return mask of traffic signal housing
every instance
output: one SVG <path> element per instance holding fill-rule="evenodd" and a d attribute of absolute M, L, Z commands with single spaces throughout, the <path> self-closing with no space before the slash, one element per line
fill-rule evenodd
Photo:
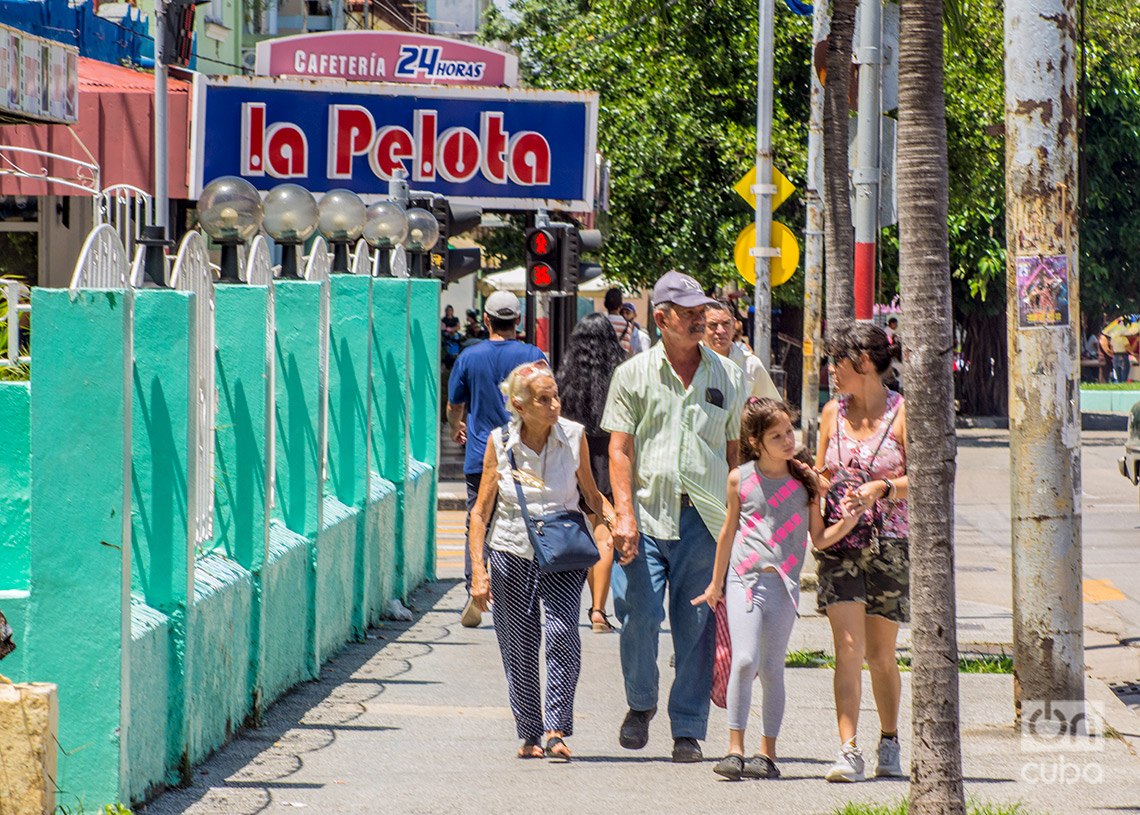
<path fill-rule="evenodd" d="M 482 209 L 478 206 L 451 204 L 442 196 L 412 197 L 408 206 L 426 209 L 434 215 L 440 227 L 439 238 L 428 254 L 425 276 L 441 280 L 445 286 L 468 274 L 478 271 L 481 266 L 481 254 L 479 249 L 451 249 L 448 242 L 451 238 L 477 227 L 482 219 Z"/>
<path fill-rule="evenodd" d="M 171 0 L 166 5 L 164 14 L 163 49 L 163 62 L 168 65 L 189 67 L 193 57 L 194 24 L 195 20 L 195 7 L 209 0 Z"/>
<path fill-rule="evenodd" d="M 539 292 L 560 291 L 562 284 L 561 276 L 562 253 L 561 245 L 562 229 L 546 226 L 527 229 L 525 236 L 526 281 L 528 293 Z"/>

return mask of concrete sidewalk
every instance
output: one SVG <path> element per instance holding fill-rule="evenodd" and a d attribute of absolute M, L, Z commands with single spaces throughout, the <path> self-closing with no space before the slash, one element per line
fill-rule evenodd
<path fill-rule="evenodd" d="M 169 792 L 138 812 L 153 815 L 172 813 L 291 813 L 301 809 L 323 813 L 586 813 L 737 812 L 755 809 L 766 812 L 830 813 L 850 801 L 894 803 L 908 794 L 905 780 L 875 780 L 853 785 L 830 785 L 821 778 L 838 748 L 829 668 L 787 669 L 788 702 L 780 744 L 783 781 L 730 783 L 714 776 L 711 763 L 722 755 L 727 737 L 725 712 L 713 707 L 703 765 L 672 765 L 667 718 L 663 713 L 652 723 L 650 744 L 642 751 L 625 751 L 617 743 L 617 729 L 625 710 L 615 634 L 594 634 L 583 624 L 583 671 L 577 699 L 573 762 L 520 761 L 501 665 L 489 616 L 478 629 L 463 629 L 457 621 L 466 595 L 454 576 L 420 590 L 411 602 L 418 615 L 413 623 L 389 623 L 371 632 L 366 643 L 353 644 L 323 670 L 321 680 L 301 686 L 269 710 L 262 729 L 241 731 L 233 743 L 196 771 L 191 788 Z M 961 674 L 962 734 L 967 795 L 980 802 L 1024 805 L 1027 813 L 1140 812 L 1140 763 L 1122 738 L 1096 739 L 1097 752 L 1028 752 L 1012 726 L 1012 676 Z M 810 612 L 814 598 L 808 593 L 790 647 L 832 651 L 826 620 Z M 979 605 L 962 608 L 964 632 L 981 632 L 983 640 L 1005 623 L 1000 608 Z M 871 757 L 878 735 L 869 682 L 865 682 L 860 741 Z M 910 761 L 910 674 L 903 673 L 903 767 Z M 450 530 L 441 542 L 441 569 L 456 574 L 454 554 L 447 554 L 461 536 Z M 669 638 L 661 637 L 660 670 L 666 683 L 671 677 Z M 747 745 L 754 750 L 759 739 L 757 718 Z M 1118 731 L 1123 721 L 1136 734 L 1135 720 L 1115 718 Z M 1110 699 L 1126 717 L 1135 715 Z"/>

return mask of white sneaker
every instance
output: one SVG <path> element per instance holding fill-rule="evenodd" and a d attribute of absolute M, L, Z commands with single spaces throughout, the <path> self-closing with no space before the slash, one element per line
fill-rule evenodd
<path fill-rule="evenodd" d="M 837 761 L 828 771 L 825 779 L 829 782 L 852 782 L 863 781 L 865 777 L 864 770 L 865 766 L 861 751 L 852 740 L 843 744 Z"/>
<path fill-rule="evenodd" d="M 877 758 L 876 777 L 906 777 L 906 773 L 902 772 L 900 760 L 901 752 L 899 740 L 895 738 L 881 738 L 877 752 Z"/>

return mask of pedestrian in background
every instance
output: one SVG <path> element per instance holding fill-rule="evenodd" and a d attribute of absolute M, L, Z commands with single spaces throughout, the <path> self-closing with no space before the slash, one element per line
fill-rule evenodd
<path fill-rule="evenodd" d="M 573 733 L 573 703 L 582 660 L 578 621 L 586 569 L 557 572 L 542 571 L 536 561 L 518 496 L 517 480 L 531 516 L 542 516 L 564 510 L 576 510 L 581 496 L 595 516 L 612 521 L 613 509 L 594 484 L 583 425 L 561 417 L 558 387 L 547 366 L 527 363 L 512 370 L 501 388 L 511 415 L 509 427 L 492 431 L 484 456 L 480 488 L 471 516 L 469 546 L 473 567 L 472 598 L 480 611 L 486 611 L 493 598 L 494 626 L 506 674 L 510 702 L 519 738 L 524 739 L 517 755 L 521 758 L 551 757 L 569 760 L 571 753 L 564 740 Z M 547 689 L 544 705 L 539 672 L 539 647 L 545 637 Z M 484 564 L 484 544 L 490 551 L 490 576 Z M 494 520 L 488 535 L 486 526 L 494 508 Z"/>
<path fill-rule="evenodd" d="M 489 433 L 505 424 L 509 418 L 500 388 L 501 383 L 514 368 L 523 363 L 539 361 L 546 365 L 546 358 L 540 349 L 516 339 L 516 328 L 520 320 L 521 309 L 518 297 L 508 292 L 494 292 L 485 301 L 484 319 L 489 331 L 489 339 L 464 350 L 457 358 L 448 381 L 447 415 L 452 441 L 466 445 L 464 467 L 467 496 L 467 521 L 469 542 L 472 507 L 478 494 L 483 467 L 484 452 Z M 477 627 L 481 621 L 480 609 L 469 597 L 460 621 L 466 627 Z M 465 583 L 470 596 L 472 576 L 472 566 L 469 547 L 465 552 Z"/>
<path fill-rule="evenodd" d="M 624 302 L 619 313 L 623 317 L 633 325 L 637 344 L 640 350 L 645 350 L 649 348 L 651 344 L 651 340 L 648 333 L 643 329 L 637 321 L 637 315 L 636 306 L 631 302 Z"/>
<path fill-rule="evenodd" d="M 606 316 L 598 313 L 591 313 L 582 318 L 572 330 L 557 372 L 557 379 L 562 406 L 562 416 L 584 425 L 592 473 L 599 490 L 612 502 L 609 468 L 609 433 L 601 429 L 600 424 L 613 371 L 627 358 Z M 588 581 L 591 594 L 590 617 L 593 631 L 600 633 L 614 631 L 606 613 L 613 557 L 612 539 L 608 528 L 599 516 L 592 516 L 595 538 L 599 547 L 600 561 L 589 570 Z"/>
<path fill-rule="evenodd" d="M 744 385 L 747 396 L 777 400 L 782 398 L 761 360 L 732 341 L 735 323 L 734 315 L 730 307 L 722 301 L 715 301 L 706 311 L 706 330 L 703 343 L 720 355 L 729 359 L 741 369 L 744 377 Z"/>
<path fill-rule="evenodd" d="M 744 392 L 741 372 L 734 364 L 703 346 L 706 307 L 713 302 L 691 276 L 670 270 L 657 281 L 653 293 L 654 318 L 662 340 L 618 367 L 611 382 L 601 428 L 610 432 L 610 473 L 617 515 L 612 535 L 621 567 L 613 571 L 614 609 L 621 627 L 620 650 L 628 711 L 619 732 L 619 743 L 628 750 L 645 747 L 658 700 L 658 641 L 668 590 L 668 615 L 673 642 L 676 671 L 668 702 L 675 763 L 703 760 L 699 740 L 705 739 L 712 681 L 715 618 L 709 609 L 688 602 L 710 583 L 716 546 L 714 531 L 719 531 L 726 516 L 723 488 L 730 468 L 736 466 Z"/>
<path fill-rule="evenodd" d="M 603 302 L 610 323 L 627 357 L 631 356 L 642 350 L 637 335 L 636 329 L 632 322 L 621 314 L 623 303 L 621 288 L 613 287 L 606 291 Z"/>
<path fill-rule="evenodd" d="M 730 472 L 727 484 L 727 517 L 719 533 L 713 579 L 703 593 L 691 601 L 695 606 L 705 602 L 713 611 L 724 597 L 733 655 L 726 694 L 730 749 L 713 771 L 732 780 L 747 778 L 778 778 L 776 743 L 785 708 L 784 668 L 786 648 L 798 611 L 800 574 L 810 540 L 820 550 L 840 540 L 854 525 L 858 516 L 852 514 L 826 528 L 820 509 L 821 484 L 812 468 L 798 459 L 793 409 L 783 401 L 751 397 L 746 404 L 741 424 L 740 445 L 741 465 Z M 744 760 L 744 738 L 750 712 L 753 680 L 758 674 L 762 687 L 762 745 L 756 758 Z"/>
<path fill-rule="evenodd" d="M 836 662 L 834 688 L 839 735 L 842 743 L 837 761 L 827 772 L 827 781 L 839 782 L 861 781 L 865 778 L 864 761 L 856 739 L 861 697 L 862 665 L 868 664 L 880 725 L 876 776 L 902 777 L 897 726 L 902 683 L 895 654 L 899 625 L 909 621 L 909 564 L 905 409 L 902 397 L 882 384 L 892 360 L 887 335 L 879 328 L 865 323 L 837 331 L 828 341 L 829 372 L 841 397 L 828 402 L 821 411 L 816 468 L 829 478 L 855 471 L 866 472 L 868 479 L 843 498 L 845 510 L 862 516 L 878 504 L 882 528 L 878 543 L 862 549 L 834 548 L 817 552 L 817 609 L 828 617 L 833 635 Z"/>

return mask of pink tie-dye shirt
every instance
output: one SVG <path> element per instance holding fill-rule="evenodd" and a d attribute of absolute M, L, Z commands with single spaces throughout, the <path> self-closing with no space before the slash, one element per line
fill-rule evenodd
<path fill-rule="evenodd" d="M 771 479 L 761 476 L 754 461 L 739 466 L 741 511 L 739 526 L 730 558 L 730 578 L 743 583 L 747 602 L 751 605 L 753 591 L 761 571 L 772 568 L 780 575 L 793 600 L 798 602 L 799 577 L 809 544 L 809 502 L 807 490 L 793 477 Z"/>

